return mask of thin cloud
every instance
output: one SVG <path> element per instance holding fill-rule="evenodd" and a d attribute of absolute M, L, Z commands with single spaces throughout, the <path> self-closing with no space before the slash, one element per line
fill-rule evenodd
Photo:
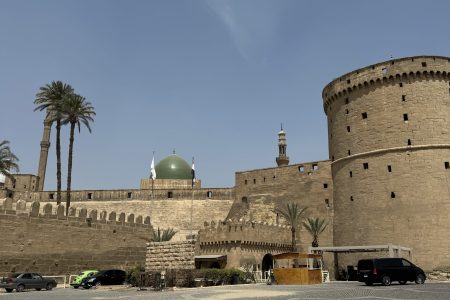
<path fill-rule="evenodd" d="M 210 0 L 204 2 L 209 9 L 218 19 L 223 25 L 235 47 L 243 58 L 248 59 L 255 59 L 263 61 L 270 51 L 277 43 L 277 36 L 280 34 L 279 29 L 283 21 L 283 14 L 289 6 L 283 1 L 250 1 Z"/>

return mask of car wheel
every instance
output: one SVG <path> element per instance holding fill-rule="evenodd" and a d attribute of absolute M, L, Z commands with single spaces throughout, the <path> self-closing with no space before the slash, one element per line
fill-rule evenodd
<path fill-rule="evenodd" d="M 370 281 L 366 281 L 365 284 L 368 286 L 372 286 L 373 284 L 374 283 Z"/>
<path fill-rule="evenodd" d="M 99 281 L 95 283 L 95 287 L 100 287 L 102 285 L 100 281 Z"/>
<path fill-rule="evenodd" d="M 53 288 L 53 284 L 52 283 L 48 283 L 46 286 L 46 290 L 52 290 Z"/>
<path fill-rule="evenodd" d="M 89 285 L 84 285 L 83 288 L 85 289 L 89 289 L 92 287 Z"/>
<path fill-rule="evenodd" d="M 14 290 L 10 288 L 9 288 L 5 288 L 5 289 L 7 293 L 10 293 Z"/>
<path fill-rule="evenodd" d="M 78 286 L 73 286 L 74 289 L 78 289 L 80 287 Z"/>
<path fill-rule="evenodd" d="M 383 285 L 385 286 L 389 286 L 391 283 L 391 279 L 388 275 L 384 275 L 381 280 Z"/>
<path fill-rule="evenodd" d="M 41 290 L 41 288 L 37 288 L 34 290 L 39 291 Z"/>
<path fill-rule="evenodd" d="M 25 286 L 22 284 L 21 284 L 17 286 L 16 291 L 19 292 L 23 292 L 25 290 Z"/>
<path fill-rule="evenodd" d="M 419 274 L 417 275 L 415 280 L 416 284 L 424 284 L 425 280 L 425 276 L 423 274 Z"/>
<path fill-rule="evenodd" d="M 402 280 L 398 282 L 402 285 L 404 285 L 408 282 L 406 281 Z"/>

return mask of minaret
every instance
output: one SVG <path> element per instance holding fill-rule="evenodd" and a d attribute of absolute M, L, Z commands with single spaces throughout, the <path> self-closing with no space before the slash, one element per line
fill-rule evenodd
<path fill-rule="evenodd" d="M 41 148 L 40 155 L 38 171 L 39 181 L 37 188 L 37 191 L 43 191 L 45 178 L 46 168 L 49 148 L 50 146 L 50 134 L 52 123 L 51 119 L 51 115 L 48 111 L 47 115 L 44 121 L 44 130 L 42 140 L 40 144 Z"/>
<path fill-rule="evenodd" d="M 278 139 L 279 155 L 276 159 L 277 165 L 280 166 L 285 166 L 289 164 L 289 157 L 286 156 L 286 150 L 287 146 L 286 141 L 286 136 L 281 123 L 281 129 L 279 133 L 278 134 Z"/>

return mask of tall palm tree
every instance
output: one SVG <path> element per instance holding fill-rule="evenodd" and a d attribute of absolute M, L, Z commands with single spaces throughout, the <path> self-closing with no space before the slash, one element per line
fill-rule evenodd
<path fill-rule="evenodd" d="M 325 230 L 328 224 L 326 222 L 325 224 L 325 219 L 314 218 L 307 218 L 307 222 L 303 222 L 303 225 L 311 235 L 313 237 L 312 246 L 313 247 L 317 247 L 319 246 L 318 239 L 319 235 Z"/>
<path fill-rule="evenodd" d="M 37 107 L 33 111 L 41 110 L 39 111 L 46 110 L 51 114 L 51 120 L 56 123 L 56 143 L 57 173 L 57 204 L 61 204 L 61 146 L 60 142 L 61 120 L 61 105 L 64 98 L 74 93 L 73 88 L 68 84 L 66 84 L 60 81 L 52 81 L 51 84 L 47 84 L 39 89 L 39 91 L 36 95 L 34 103 Z"/>
<path fill-rule="evenodd" d="M 72 167 L 73 149 L 75 130 L 75 128 L 77 125 L 80 133 L 81 128 L 81 124 L 84 124 L 90 133 L 91 131 L 90 122 L 94 122 L 93 118 L 96 114 L 93 107 L 90 102 L 87 102 L 85 98 L 79 95 L 75 94 L 67 95 L 63 100 L 60 112 L 61 112 L 61 124 L 63 125 L 70 124 L 70 137 L 69 142 L 68 165 L 67 186 L 66 213 L 67 216 L 70 205 L 71 193 L 71 181 Z"/>
<path fill-rule="evenodd" d="M 4 176 L 9 178 L 12 180 L 14 180 L 10 172 L 13 171 L 19 172 L 18 159 L 11 151 L 9 145 L 9 141 L 5 140 L 4 140 L 0 142 L 0 174 L 4 175 Z"/>
<path fill-rule="evenodd" d="M 289 223 L 291 227 L 292 239 L 292 252 L 296 252 L 297 249 L 296 244 L 296 231 L 300 223 L 302 216 L 305 212 L 307 209 L 306 207 L 302 208 L 299 207 L 297 203 L 288 203 L 284 209 L 275 209 L 275 212 L 279 214 Z"/>

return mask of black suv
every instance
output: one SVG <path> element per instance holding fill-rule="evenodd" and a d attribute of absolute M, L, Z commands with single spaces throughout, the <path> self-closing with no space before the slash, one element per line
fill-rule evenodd
<path fill-rule="evenodd" d="M 87 277 L 82 280 L 81 285 L 83 288 L 88 289 L 93 286 L 108 285 L 119 285 L 124 283 L 126 275 L 126 271 L 113 269 L 111 270 L 103 270 L 93 274 L 92 276 Z"/>
<path fill-rule="evenodd" d="M 367 285 L 371 285 L 374 283 L 381 283 L 386 286 L 390 285 L 392 281 L 397 281 L 401 284 L 405 284 L 409 281 L 414 281 L 418 284 L 422 284 L 425 282 L 426 278 L 424 271 L 406 259 L 400 258 L 380 258 L 376 259 L 363 259 L 358 262 L 358 281 L 363 282 Z"/>

